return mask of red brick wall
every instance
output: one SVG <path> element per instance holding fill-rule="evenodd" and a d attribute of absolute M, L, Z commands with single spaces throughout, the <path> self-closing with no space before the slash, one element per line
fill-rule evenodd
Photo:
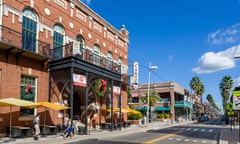
<path fill-rule="evenodd" d="M 38 25 L 38 39 L 45 42 L 50 43 L 52 48 L 53 39 L 52 34 L 54 24 L 60 23 L 64 27 L 65 31 L 65 36 L 75 39 L 77 35 L 81 34 L 85 40 L 85 44 L 89 47 L 92 48 L 94 44 L 99 44 L 102 53 L 106 56 L 108 51 L 112 51 L 114 61 L 118 61 L 118 57 L 122 57 L 123 64 L 127 66 L 128 62 L 127 55 L 128 57 L 128 33 L 122 32 L 117 30 L 99 16 L 85 6 L 80 3 L 76 1 L 77 5 L 82 9 L 78 9 L 76 5 L 73 9 L 73 17 L 70 16 L 71 10 L 69 1 L 67 1 L 67 10 L 59 6 L 52 0 L 34 0 L 33 10 L 37 13 L 39 24 L 42 23 L 49 28 L 40 29 L 40 25 Z M 37 85 L 38 89 L 37 95 L 39 101 L 48 101 L 48 84 L 49 78 L 47 67 L 45 64 L 43 70 L 41 70 L 41 62 L 21 56 L 19 59 L 19 63 L 20 64 L 16 65 L 16 55 L 10 53 L 8 62 L 6 64 L 5 57 L 5 53 L 0 50 L 0 68 L 2 75 L 2 82 L 0 85 L 0 98 L 9 97 L 13 97 L 20 98 L 20 78 L 21 74 L 24 74 L 37 77 L 38 81 Z M 12 9 L 7 12 L 7 17 L 4 12 L 2 19 L 2 25 L 6 26 L 17 31 L 21 33 L 22 29 L 22 24 L 20 19 L 22 14 L 23 9 L 26 7 L 31 7 L 30 0 L 3 0 L 4 6 L 8 5 Z M 50 113 L 55 117 L 48 117 L 46 122 L 61 121 L 57 116 L 58 112 L 50 110 Z M 76 13 L 77 9 L 83 12 L 86 16 L 86 23 L 76 17 Z M 94 22 L 95 22 L 106 27 L 105 31 L 103 26 L 101 33 L 94 29 Z M 123 108 L 127 106 L 127 94 L 125 90 L 122 93 Z M 114 33 L 114 41 L 110 40 L 107 36 L 108 31 Z M 119 40 L 123 41 L 124 45 L 124 48 L 120 46 L 117 42 Z M 14 115 L 14 119 L 13 123 L 19 122 L 17 119 L 18 115 Z M 46 8 L 50 10 L 50 15 L 45 14 Z M 4 111 L 8 112 L 8 108 L 1 108 L 1 112 Z M 4 114 L 2 119 L 7 119 L 10 117 Z M 38 110 L 40 113 L 46 109 L 40 108 Z M 69 24 L 72 23 L 74 27 L 72 29 Z M 88 15 L 92 15 L 93 19 L 91 20 Z M 20 108 L 14 108 L 17 112 Z M 29 72 L 30 68 L 32 71 L 31 75 Z M 92 36 L 89 39 L 89 33 Z M 13 15 L 12 11 L 16 11 Z M 91 21 L 91 29 L 89 26 Z M 105 32 L 106 37 L 103 36 Z M 103 43 L 106 44 L 105 48 Z M 118 39 L 115 39 L 117 35 Z M 41 122 L 43 120 L 41 117 Z M 55 100 L 56 96 L 53 100 Z M 4 128 L 0 128 L 0 130 Z"/>
<path fill-rule="evenodd" d="M 94 23 L 103 23 L 100 25 L 108 25 L 108 24 L 96 16 L 99 19 L 98 22 L 94 19 L 90 20 L 90 19 L 86 13 L 86 23 L 76 17 L 76 12 L 78 8 L 76 6 L 73 10 L 73 17 L 70 16 L 70 12 L 71 8 L 69 2 L 67 5 L 67 10 L 57 5 L 53 0 L 49 0 L 49 3 L 45 0 L 39 1 L 34 1 L 34 6 L 33 8 L 37 14 L 40 23 L 43 23 L 52 29 L 55 24 L 60 23 L 64 27 L 65 31 L 65 35 L 75 39 L 78 34 L 80 34 L 80 28 L 83 32 L 81 35 L 84 37 L 86 45 L 92 48 L 94 44 L 98 44 L 100 47 L 102 53 L 106 55 L 108 51 L 112 51 L 113 59 L 117 60 L 122 54 L 124 64 L 127 65 L 127 59 L 124 57 L 128 55 L 127 46 L 124 48 L 117 44 L 117 38 L 113 41 L 104 36 L 104 30 L 107 36 L 107 30 L 106 32 L 102 26 L 102 31 L 101 33 L 94 29 Z M 19 17 L 16 15 L 14 15 L 14 23 L 12 22 L 13 16 L 9 10 L 8 16 L 3 16 L 3 24 L 12 28 L 20 32 L 22 27 L 20 22 L 18 21 Z M 30 7 L 30 2 L 18 0 L 14 1 L 5 0 L 4 3 L 10 5 L 19 12 L 23 11 L 24 7 Z M 43 31 L 39 32 L 39 40 L 41 40 L 51 44 L 51 46 L 53 42 L 50 30 L 43 29 Z M 128 38 L 128 35 L 124 35 L 119 32 L 115 30 L 114 38 L 116 35 L 123 41 L 124 38 Z M 49 9 L 50 15 L 45 14 L 45 8 Z M 74 27 L 73 28 L 69 27 L 70 23 L 72 23 Z M 90 39 L 87 34 L 91 34 L 92 38 Z M 92 24 L 91 28 L 89 28 L 89 22 Z M 103 46 L 104 41 L 106 43 L 106 47 Z M 114 29 L 110 27 L 106 29 Z M 46 37 L 46 33 L 48 33 L 48 37 Z M 62 21 L 59 20 L 61 16 Z M 117 53 L 114 53 L 116 49 Z M 93 15 L 95 14 L 90 14 Z"/>

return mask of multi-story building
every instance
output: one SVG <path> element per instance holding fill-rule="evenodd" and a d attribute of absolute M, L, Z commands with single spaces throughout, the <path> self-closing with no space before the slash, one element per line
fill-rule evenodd
<path fill-rule="evenodd" d="M 196 101 L 194 95 L 175 82 L 164 82 L 162 83 L 157 83 L 149 84 L 148 88 L 148 84 L 138 85 L 138 89 L 131 89 L 132 101 L 133 102 L 129 102 L 129 105 L 133 108 L 137 110 L 143 111 L 147 111 L 146 110 L 147 105 L 142 102 L 141 103 L 140 97 L 149 95 L 148 94 L 148 89 L 150 92 L 153 91 L 158 94 L 161 99 L 161 100 L 156 103 L 151 109 L 155 114 L 158 113 L 169 113 L 172 121 L 176 121 L 187 120 L 185 119 L 191 120 L 195 115 L 193 107 L 194 106 Z"/>
<path fill-rule="evenodd" d="M 109 117 L 112 123 L 114 119 L 112 112 L 110 116 L 106 110 L 118 107 L 123 108 L 127 106 L 127 98 L 128 46 L 129 42 L 128 37 L 128 32 L 124 25 L 118 30 L 87 6 L 78 0 L 0 0 L 0 98 L 12 97 L 35 102 L 44 101 L 48 101 L 65 105 L 71 108 L 67 111 L 55 111 L 49 110 L 47 115 L 46 124 L 61 124 L 63 121 L 64 113 L 68 113 L 71 119 L 79 119 L 85 124 L 86 128 L 92 124 L 100 124 Z M 39 108 L 32 109 L 16 107 L 13 107 L 13 114 L 12 125 L 32 125 L 32 120 L 34 115 L 38 114 L 42 115 L 45 109 Z M 9 124 L 9 108 L 1 108 L 0 131 L 1 133 L 5 132 L 6 128 Z M 123 115 L 120 119 L 126 119 L 127 115 Z M 40 123 L 44 123 L 42 117 Z"/>

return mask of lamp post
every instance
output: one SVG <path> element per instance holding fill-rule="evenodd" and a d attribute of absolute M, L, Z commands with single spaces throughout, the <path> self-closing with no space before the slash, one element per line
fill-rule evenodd
<path fill-rule="evenodd" d="M 152 66 L 150 61 L 149 66 L 148 80 L 147 98 L 147 123 L 149 123 L 149 106 L 150 108 L 149 103 L 150 105 L 149 100 L 150 86 L 150 78 L 152 69 L 153 70 L 155 70 L 159 67 L 155 66 Z"/>

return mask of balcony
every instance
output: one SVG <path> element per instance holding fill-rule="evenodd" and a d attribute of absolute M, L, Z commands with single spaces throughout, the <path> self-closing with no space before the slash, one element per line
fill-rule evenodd
<path fill-rule="evenodd" d="M 23 34 L 8 27 L 7 27 L 0 25 L 0 48 L 8 53 L 11 52 L 18 54 L 20 54 L 24 56 L 29 57 L 40 60 L 45 60 L 50 58 L 50 44 L 48 44 L 44 42 L 38 40 L 34 40 L 31 42 L 26 38 L 27 41 L 23 45 Z M 8 56 L 9 55 L 5 56 L 8 57 Z"/>
<path fill-rule="evenodd" d="M 71 42 L 67 44 L 62 46 L 51 49 L 50 52 L 52 56 L 51 55 L 51 60 L 53 61 L 62 59 L 66 57 L 75 57 L 80 58 L 78 59 L 92 64 L 116 73 L 121 73 L 121 65 L 117 64 L 119 63 L 115 63 L 112 61 L 108 60 L 104 57 L 97 55 L 93 53 L 90 50 L 86 49 L 82 49 L 80 52 L 80 48 L 75 48 L 73 42 Z"/>

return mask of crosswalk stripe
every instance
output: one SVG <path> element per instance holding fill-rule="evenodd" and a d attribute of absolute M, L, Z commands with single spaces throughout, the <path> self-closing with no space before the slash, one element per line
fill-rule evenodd
<path fill-rule="evenodd" d="M 194 131 L 207 132 L 211 133 L 215 130 L 211 129 L 207 129 L 193 128 L 171 128 L 169 129 L 174 130 L 187 131 L 192 131 L 190 130 Z"/>

